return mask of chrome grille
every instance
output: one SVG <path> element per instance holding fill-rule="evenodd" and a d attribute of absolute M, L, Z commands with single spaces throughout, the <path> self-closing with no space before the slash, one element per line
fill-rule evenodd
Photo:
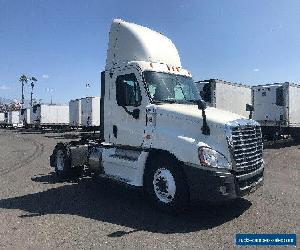
<path fill-rule="evenodd" d="M 251 172 L 257 170 L 262 164 L 262 153 L 263 149 L 261 128 L 257 125 L 245 125 L 241 126 L 235 126 L 231 128 L 232 144 L 233 153 L 233 157 L 235 161 L 235 170 L 242 174 Z"/>

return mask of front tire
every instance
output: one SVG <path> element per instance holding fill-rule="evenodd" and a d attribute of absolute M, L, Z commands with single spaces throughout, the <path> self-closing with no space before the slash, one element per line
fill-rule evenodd
<path fill-rule="evenodd" d="M 161 209 L 165 211 L 179 213 L 186 209 L 189 203 L 189 196 L 188 187 L 186 182 L 185 177 L 180 167 L 179 162 L 166 155 L 160 155 L 160 156 L 150 161 L 150 162 L 146 169 L 144 182 L 146 191 L 154 204 Z"/>

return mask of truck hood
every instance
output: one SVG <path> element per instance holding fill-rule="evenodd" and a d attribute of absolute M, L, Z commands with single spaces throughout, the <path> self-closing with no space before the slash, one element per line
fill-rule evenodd
<path fill-rule="evenodd" d="M 198 109 L 197 105 L 183 104 L 164 104 L 160 105 L 156 105 L 156 111 L 158 116 L 171 116 L 178 119 L 186 119 L 192 121 L 196 123 L 202 122 L 202 111 Z M 211 107 L 209 107 L 205 110 L 207 119 L 208 125 L 214 125 L 218 124 L 223 126 L 227 123 L 236 120 L 244 118 L 240 115 L 218 109 Z"/>
<path fill-rule="evenodd" d="M 182 161 L 194 163 L 199 162 L 196 149 L 200 146 L 205 146 L 213 148 L 223 154 L 229 159 L 230 155 L 228 147 L 228 142 L 225 130 L 226 130 L 225 124 L 235 121 L 243 120 L 242 116 L 210 107 L 209 106 L 206 110 L 207 123 L 210 129 L 210 135 L 204 135 L 201 129 L 203 125 L 202 111 L 198 109 L 197 105 L 185 104 L 165 104 L 155 105 L 151 104 L 152 111 L 156 114 L 155 125 L 156 145 L 153 140 L 152 146 L 157 147 L 163 146 L 163 148 L 167 148 L 176 155 L 181 155 Z M 186 156 L 190 156 L 187 159 Z"/>

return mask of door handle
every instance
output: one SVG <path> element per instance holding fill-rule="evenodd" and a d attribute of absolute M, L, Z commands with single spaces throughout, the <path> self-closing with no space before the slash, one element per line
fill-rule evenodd
<path fill-rule="evenodd" d="M 140 112 L 141 111 L 137 108 L 132 111 L 129 111 L 126 106 L 122 106 L 126 113 L 127 113 L 133 117 L 135 119 L 139 119 Z"/>
<path fill-rule="evenodd" d="M 113 125 L 113 134 L 116 139 L 117 137 L 117 133 L 118 129 L 116 125 Z"/>

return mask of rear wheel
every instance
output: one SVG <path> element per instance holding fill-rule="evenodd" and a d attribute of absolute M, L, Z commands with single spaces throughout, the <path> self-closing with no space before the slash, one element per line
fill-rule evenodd
<path fill-rule="evenodd" d="M 75 168 L 71 166 L 71 162 L 70 155 L 68 149 L 68 145 L 67 145 L 63 143 L 58 143 L 55 148 L 53 153 L 51 157 L 51 166 L 54 167 L 56 173 L 59 178 L 63 179 L 67 179 L 71 178 L 78 177 L 81 175 L 83 168 L 81 167 L 77 167 Z"/>
<path fill-rule="evenodd" d="M 161 156 L 151 161 L 149 165 L 146 169 L 145 176 L 145 188 L 151 199 L 155 205 L 162 209 L 166 211 L 176 212 L 180 212 L 186 209 L 188 205 L 189 201 L 189 196 L 188 187 L 186 181 L 182 172 L 180 168 L 180 164 L 174 159 L 168 156 L 161 155 Z"/>

